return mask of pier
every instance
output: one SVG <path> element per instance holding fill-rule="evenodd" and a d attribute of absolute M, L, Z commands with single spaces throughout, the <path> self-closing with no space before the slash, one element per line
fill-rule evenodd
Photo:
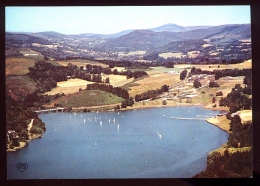
<path fill-rule="evenodd" d="M 39 114 L 41 113 L 45 113 L 54 112 L 62 111 L 65 109 L 63 108 L 56 108 L 52 109 L 48 109 L 42 110 L 33 111 Z"/>
<path fill-rule="evenodd" d="M 171 117 L 171 119 L 185 120 L 206 120 L 206 118 L 183 118 L 175 117 Z"/>

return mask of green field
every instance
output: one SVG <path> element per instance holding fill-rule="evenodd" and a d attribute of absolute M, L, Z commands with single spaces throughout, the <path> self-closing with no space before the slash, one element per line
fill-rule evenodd
<path fill-rule="evenodd" d="M 70 94 L 66 96 L 58 98 L 55 102 L 56 103 L 60 104 L 64 107 L 86 107 L 97 106 L 106 105 L 117 104 L 117 103 L 121 104 L 121 103 L 124 99 L 113 94 L 98 90 L 85 90 L 72 94 Z"/>

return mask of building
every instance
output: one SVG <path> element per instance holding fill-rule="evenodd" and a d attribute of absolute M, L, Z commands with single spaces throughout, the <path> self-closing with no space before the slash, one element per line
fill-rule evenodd
<path fill-rule="evenodd" d="M 12 140 L 14 138 L 18 138 L 19 137 L 16 132 L 15 130 L 8 130 L 7 134 L 7 138 L 10 140 Z"/>

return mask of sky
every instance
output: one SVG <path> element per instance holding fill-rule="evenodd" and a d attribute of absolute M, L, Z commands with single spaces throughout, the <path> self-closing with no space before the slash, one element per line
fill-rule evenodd
<path fill-rule="evenodd" d="M 183 26 L 216 26 L 226 24 L 245 24 L 251 22 L 250 13 L 250 6 L 109 6 L 73 7 L 53 7 L 5 7 L 5 25 L 6 31 L 13 32 L 34 32 L 53 31 L 65 34 L 77 34 L 86 33 L 107 34 L 111 34 L 130 29 L 145 29 L 152 28 L 171 23 Z"/>

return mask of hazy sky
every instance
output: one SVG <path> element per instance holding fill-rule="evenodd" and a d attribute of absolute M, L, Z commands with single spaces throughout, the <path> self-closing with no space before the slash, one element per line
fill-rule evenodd
<path fill-rule="evenodd" d="M 19 32 L 17 31 L 30 32 L 53 31 L 65 34 L 76 34 L 87 33 L 110 34 L 129 29 L 143 29 L 157 27 L 165 24 L 172 23 L 182 26 L 214 26 L 226 24 L 239 24 L 250 23 L 250 6 L 131 6 L 117 6 L 97 7 L 93 6 L 91 7 L 6 7 L 5 10 L 6 31 Z"/>

